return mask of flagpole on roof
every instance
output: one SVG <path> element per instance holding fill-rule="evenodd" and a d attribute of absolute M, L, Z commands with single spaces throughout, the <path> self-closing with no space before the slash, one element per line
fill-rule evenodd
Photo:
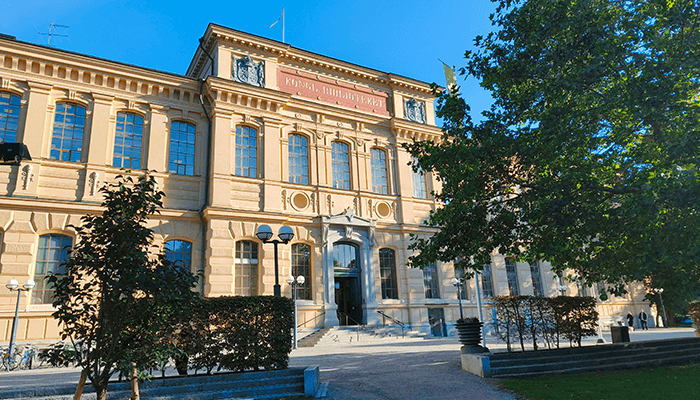
<path fill-rule="evenodd" d="M 285 8 L 283 7 L 281 16 L 278 19 L 278 20 L 273 23 L 270 27 L 271 28 L 275 25 L 281 20 L 282 20 L 282 42 L 285 43 Z"/>

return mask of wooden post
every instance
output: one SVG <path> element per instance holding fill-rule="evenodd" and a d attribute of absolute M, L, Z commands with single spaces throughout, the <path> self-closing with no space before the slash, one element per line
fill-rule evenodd
<path fill-rule="evenodd" d="M 74 396 L 74 400 L 80 400 L 84 389 L 87 377 L 87 371 L 83 369 L 81 373 L 80 379 Z"/>

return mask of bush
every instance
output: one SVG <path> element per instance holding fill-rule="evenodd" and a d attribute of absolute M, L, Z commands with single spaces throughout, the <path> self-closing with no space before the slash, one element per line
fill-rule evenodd
<path fill-rule="evenodd" d="M 688 308 L 688 312 L 694 324 L 696 325 L 696 329 L 700 329 L 700 301 L 694 301 L 689 303 Z"/>
<path fill-rule="evenodd" d="M 560 336 L 581 346 L 582 337 L 596 335 L 598 316 L 595 299 L 591 297 L 564 297 L 546 298 L 531 296 L 497 296 L 493 301 L 496 308 L 497 322 L 496 326 L 497 338 L 507 343 L 508 351 L 511 351 L 511 344 L 516 337 L 523 351 L 525 339 L 532 339 L 534 349 L 538 350 L 538 340 L 543 340 L 550 348 L 553 341 L 558 348 Z"/>
<path fill-rule="evenodd" d="M 191 317 L 177 322 L 168 339 L 175 342 L 182 355 L 175 359 L 178 370 L 181 374 L 186 372 L 187 365 L 196 370 L 204 369 L 209 373 L 223 369 L 237 371 L 286 368 L 292 347 L 291 331 L 293 327 L 293 301 L 287 298 L 281 297 L 257 296 L 259 297 L 221 297 L 200 299 L 194 306 Z"/>

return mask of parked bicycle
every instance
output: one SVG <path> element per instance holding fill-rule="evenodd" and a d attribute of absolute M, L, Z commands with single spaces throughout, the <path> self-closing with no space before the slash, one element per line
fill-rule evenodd
<path fill-rule="evenodd" d="M 23 346 L 16 346 L 15 349 L 14 354 L 10 355 L 9 347 L 0 349 L 0 371 L 8 371 L 18 369 L 31 369 L 35 361 L 37 354 L 37 348 L 31 345 L 27 345 Z"/>

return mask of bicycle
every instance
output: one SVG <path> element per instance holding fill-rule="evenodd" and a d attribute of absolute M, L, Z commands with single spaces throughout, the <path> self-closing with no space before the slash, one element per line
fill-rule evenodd
<path fill-rule="evenodd" d="M 32 369 L 32 367 L 37 355 L 37 350 L 35 346 L 29 345 L 24 345 L 24 353 L 19 361 L 18 368 L 21 369 Z"/>
<path fill-rule="evenodd" d="M 9 348 L 2 348 L 0 351 L 0 370 L 6 371 L 10 371 L 15 369 L 19 366 L 19 362 L 21 358 L 21 356 L 19 351 L 16 347 L 14 353 L 11 357 Z"/>

